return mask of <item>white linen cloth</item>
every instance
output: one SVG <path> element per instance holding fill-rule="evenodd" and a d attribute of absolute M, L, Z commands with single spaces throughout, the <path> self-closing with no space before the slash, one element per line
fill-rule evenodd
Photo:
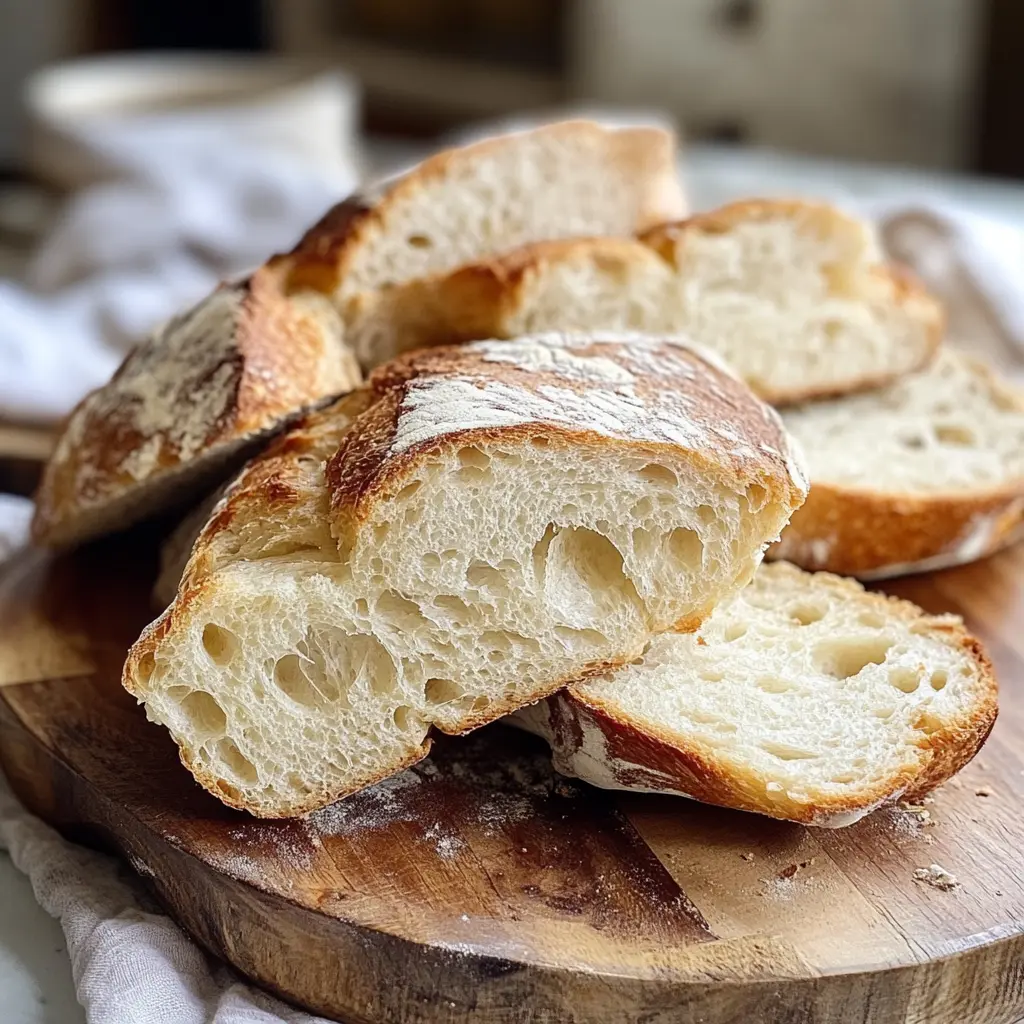
<path fill-rule="evenodd" d="M 326 74 L 305 88 L 311 93 L 313 118 L 305 127 L 317 137 L 303 147 L 294 133 L 304 126 L 284 127 L 271 99 L 264 118 L 260 102 L 88 121 L 76 129 L 78 142 L 106 172 L 109 179 L 72 197 L 32 262 L 25 282 L 0 281 L 0 419 L 51 420 L 63 415 L 87 391 L 108 379 L 130 346 L 161 321 L 201 298 L 220 280 L 263 261 L 270 253 L 290 247 L 307 227 L 354 188 L 358 175 L 356 155 L 345 133 L 352 101 L 348 81 Z"/>

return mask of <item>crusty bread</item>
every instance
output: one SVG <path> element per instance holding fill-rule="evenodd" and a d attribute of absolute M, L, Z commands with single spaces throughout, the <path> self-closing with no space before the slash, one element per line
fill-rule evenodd
<path fill-rule="evenodd" d="M 269 436 L 316 401 L 356 386 L 361 379 L 358 366 L 343 340 L 342 320 L 328 300 L 312 292 L 285 298 L 279 272 L 263 267 L 244 281 L 223 286 L 191 310 L 169 321 L 130 353 L 110 382 L 89 394 L 71 413 L 40 481 L 32 527 L 34 541 L 51 546 L 69 546 L 133 523 L 168 507 L 184 507 L 242 463 Z"/>
<path fill-rule="evenodd" d="M 131 524 L 173 503 L 183 506 L 237 469 L 251 449 L 307 406 L 354 387 L 359 378 L 345 340 L 347 309 L 360 295 L 538 239 L 589 233 L 630 234 L 685 211 L 675 167 L 674 139 L 664 131 L 647 128 L 608 130 L 587 122 L 569 122 L 490 140 L 434 156 L 403 176 L 339 204 L 309 231 L 291 253 L 274 258 L 244 283 L 225 287 L 161 330 L 131 354 L 110 383 L 87 397 L 71 415 L 41 484 L 33 528 L 36 542 L 63 547 Z"/>
<path fill-rule="evenodd" d="M 722 355 L 762 397 L 779 404 L 881 384 L 922 366 L 932 357 L 941 337 L 943 318 L 940 306 L 904 272 L 883 263 L 871 228 L 829 206 L 809 202 L 748 201 L 652 230 L 637 239 L 595 238 L 535 244 L 503 256 L 362 297 L 349 317 L 349 339 L 364 366 L 411 349 L 487 337 L 510 337 L 543 330 L 622 330 L 682 334 Z"/>
<path fill-rule="evenodd" d="M 674 340 L 548 336 L 417 352 L 380 369 L 367 385 L 276 442 L 231 485 L 195 545 L 174 603 L 132 646 L 123 682 L 171 732 L 195 777 L 224 801 L 262 816 L 290 815 L 314 809 L 391 774 L 426 755 L 431 725 L 452 733 L 469 730 L 554 691 L 568 680 L 632 659 L 659 630 L 696 628 L 722 598 L 750 580 L 764 549 L 802 499 L 805 484 L 776 414 L 727 373 Z"/>
<path fill-rule="evenodd" d="M 607 788 L 676 793 L 707 802 L 808 824 L 835 827 L 852 823 L 881 804 L 901 798 L 916 799 L 954 774 L 974 756 L 996 721 L 997 695 L 991 664 L 956 616 L 928 616 L 911 603 L 864 591 L 859 583 L 827 574 L 808 574 L 784 562 L 762 566 L 752 584 L 718 608 L 695 635 L 665 634 L 650 641 L 640 661 L 571 687 L 514 717 L 513 722 L 548 738 L 558 770 Z"/>
<path fill-rule="evenodd" d="M 831 401 L 811 403 L 786 411 L 784 420 L 807 454 L 812 485 L 808 501 L 797 513 L 768 557 L 787 559 L 808 569 L 822 569 L 865 578 L 878 578 L 941 568 L 982 558 L 1020 536 L 1024 517 L 1024 393 L 997 378 L 987 366 L 961 353 L 946 349 L 930 368 L 883 389 Z"/>

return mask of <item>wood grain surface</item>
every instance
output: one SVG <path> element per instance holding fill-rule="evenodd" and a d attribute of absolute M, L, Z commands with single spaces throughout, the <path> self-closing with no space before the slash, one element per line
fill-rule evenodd
<path fill-rule="evenodd" d="M 31 808 L 71 836 L 120 850 L 197 940 L 258 983 L 316 1012 L 353 1022 L 840 1022 L 999 1023 L 1024 1015 L 1024 552 L 1021 547 L 977 565 L 905 581 L 892 589 L 934 611 L 959 611 L 986 642 L 1002 683 L 1002 713 L 991 739 L 978 759 L 920 812 L 888 808 L 843 831 L 814 830 L 671 798 L 606 793 L 554 775 L 539 741 L 496 725 L 463 739 L 441 739 L 429 761 L 305 820 L 262 822 L 225 808 L 192 782 L 166 733 L 150 724 L 117 682 L 126 647 L 151 615 L 148 594 L 156 563 L 151 541 L 138 533 L 56 560 L 30 552 L 4 568 L 0 580 L 0 759 L 16 790 Z M 935 862 L 957 877 L 959 884 L 946 892 L 915 879 L 915 870 Z"/>

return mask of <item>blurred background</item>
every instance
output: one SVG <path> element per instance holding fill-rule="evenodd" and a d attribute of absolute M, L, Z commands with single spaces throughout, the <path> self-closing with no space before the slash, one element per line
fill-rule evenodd
<path fill-rule="evenodd" d="M 204 294 L 219 281 L 290 245 L 309 223 L 363 179 L 401 169 L 438 146 L 511 126 L 580 112 L 614 123 L 642 121 L 676 126 L 681 138 L 680 164 L 694 210 L 751 195 L 800 194 L 834 199 L 880 220 L 890 253 L 912 264 L 951 306 L 951 330 L 1013 369 L 1024 354 L 1024 138 L 1019 123 L 1024 95 L 1024 6 L 1017 0 L 236 0 L 0 0 L 0 452 L 22 445 L 46 447 L 48 430 L 87 389 L 107 379 L 128 348 L 158 322 Z"/>

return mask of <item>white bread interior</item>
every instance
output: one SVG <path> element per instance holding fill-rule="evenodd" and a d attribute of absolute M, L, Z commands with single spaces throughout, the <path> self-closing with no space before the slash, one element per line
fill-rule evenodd
<path fill-rule="evenodd" d="M 957 618 L 927 616 L 912 604 L 865 591 L 857 582 L 826 574 L 809 574 L 782 562 L 761 566 L 751 585 L 718 607 L 696 634 L 664 634 L 650 641 L 639 661 L 578 685 L 516 715 L 513 722 L 547 737 L 558 769 L 602 787 L 672 793 L 808 824 L 835 827 L 852 823 L 882 803 L 925 793 L 967 763 L 988 734 L 996 714 L 996 687 L 989 662 Z"/>
<path fill-rule="evenodd" d="M 740 385 L 684 347 L 648 339 L 607 343 L 588 338 L 540 338 L 439 350 L 411 357 L 414 371 L 392 370 L 279 442 L 231 487 L 198 541 L 173 606 L 134 645 L 125 668 L 125 685 L 145 702 L 148 716 L 170 729 L 195 777 L 224 800 L 263 816 L 306 812 L 389 775 L 425 755 L 432 725 L 454 734 L 485 723 L 586 673 L 636 657 L 654 632 L 696 626 L 724 596 L 746 583 L 804 491 L 777 419 Z"/>
<path fill-rule="evenodd" d="M 877 385 L 925 365 L 939 344 L 943 320 L 940 305 L 902 272 L 884 263 L 872 227 L 823 204 L 789 201 L 746 201 L 678 223 L 656 227 L 636 240 L 600 238 L 536 244 L 499 258 L 367 297 L 348 319 L 348 339 L 364 366 L 416 347 L 489 337 L 510 337 L 550 330 L 627 330 L 684 335 L 722 356 L 761 397 L 778 404 Z"/>

